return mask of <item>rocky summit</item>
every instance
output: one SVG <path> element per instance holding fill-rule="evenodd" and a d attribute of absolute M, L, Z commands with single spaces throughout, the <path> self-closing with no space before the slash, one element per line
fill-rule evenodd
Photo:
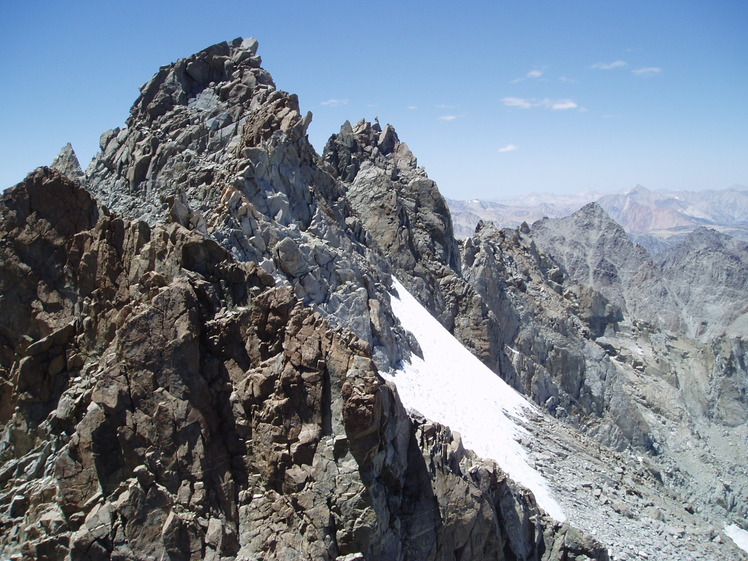
<path fill-rule="evenodd" d="M 600 208 L 585 207 L 571 223 L 547 221 L 509 231 L 481 223 L 472 237 L 457 242 L 445 199 L 390 124 L 345 122 L 318 155 L 305 136 L 312 114 L 301 115 L 297 97 L 277 89 L 257 53 L 257 40 L 236 38 L 163 67 L 141 90 L 125 126 L 102 134 L 100 152 L 84 172 L 69 145 L 50 167 L 35 170 L 0 199 L 0 557 L 6 559 L 95 560 L 468 560 L 747 559 L 728 534 L 740 533 L 748 516 L 748 471 L 739 449 L 748 441 L 745 309 L 745 244 L 699 230 L 681 247 L 646 260 Z M 511 478 L 501 456 L 481 458 L 462 443 L 476 439 L 408 407 L 398 392 L 398 371 L 427 358 L 417 337 L 403 327 L 393 305 L 400 285 L 486 367 L 524 396 L 526 414 L 513 417 L 514 428 L 482 427 L 485 434 L 506 429 L 522 451 L 520 456 L 566 513 L 552 518 L 539 505 L 541 497 Z M 706 274 L 713 289 L 698 289 Z"/>

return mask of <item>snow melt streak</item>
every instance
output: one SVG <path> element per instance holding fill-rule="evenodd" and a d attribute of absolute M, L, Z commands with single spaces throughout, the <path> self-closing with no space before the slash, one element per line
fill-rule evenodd
<path fill-rule="evenodd" d="M 386 375 L 387 379 L 395 383 L 403 403 L 428 418 L 448 426 L 461 435 L 464 445 L 483 457 L 495 460 L 510 477 L 533 491 L 539 505 L 556 520 L 563 521 L 566 517 L 561 507 L 552 497 L 545 479 L 527 464 L 527 453 L 515 439 L 526 432 L 511 419 L 524 419 L 524 411 L 534 407 L 481 362 L 463 346 L 393 277 L 393 282 L 399 296 L 392 296 L 392 308 L 404 328 L 415 336 L 423 352 L 424 359 L 414 356 L 398 370 Z"/>

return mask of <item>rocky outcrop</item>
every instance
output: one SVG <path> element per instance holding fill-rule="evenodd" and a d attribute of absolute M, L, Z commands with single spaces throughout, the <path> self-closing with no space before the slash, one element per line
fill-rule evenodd
<path fill-rule="evenodd" d="M 442 278 L 459 273 L 459 254 L 452 230 L 451 218 L 444 200 L 433 181 L 428 178 L 423 168 L 418 168 L 416 160 L 405 143 L 401 143 L 391 124 L 382 129 L 378 123 L 372 124 L 362 120 L 353 127 L 347 121 L 341 128 L 340 132 L 328 141 L 323 157 L 335 170 L 337 175 L 344 183 L 348 200 L 361 218 L 363 225 L 384 253 L 390 256 L 397 274 L 407 278 L 430 309 L 437 313 L 445 308 L 443 291 L 437 283 Z"/>
<path fill-rule="evenodd" d="M 445 202 L 435 184 L 418 165 L 407 145 L 401 142 L 392 126 L 381 127 L 363 120 L 352 126 L 346 121 L 338 134 L 330 137 L 322 158 L 333 168 L 343 187 L 354 213 L 359 217 L 374 246 L 387 260 L 392 271 L 432 314 L 471 351 L 496 372 L 501 372 L 509 367 L 500 343 L 502 327 L 501 320 L 489 310 L 470 284 L 462 278 L 459 251 L 453 232 L 451 218 Z"/>
<path fill-rule="evenodd" d="M 68 177 L 69 179 L 80 182 L 85 180 L 85 175 L 80 165 L 79 161 L 71 144 L 69 142 L 60 152 L 51 165 L 51 168 Z"/>
<path fill-rule="evenodd" d="M 320 164 L 304 133 L 312 115 L 300 116 L 297 97 L 276 89 L 269 74 L 261 68 L 255 40 L 239 40 L 218 44 L 162 69 L 142 90 L 125 128 L 102 135 L 102 152 L 89 167 L 87 186 L 98 199 L 130 219 L 142 219 L 151 224 L 171 220 L 214 239 L 240 261 L 257 263 L 281 284 L 293 288 L 295 295 L 324 315 L 334 325 L 347 327 L 373 346 L 375 359 L 380 367 L 389 368 L 410 351 L 404 333 L 398 329 L 388 308 L 389 265 L 377 252 L 335 179 Z"/>
<path fill-rule="evenodd" d="M 296 97 L 277 89 L 259 61 L 256 41 L 236 39 L 164 67 L 142 89 L 125 127 L 102 135 L 102 150 L 82 177 L 71 149 L 64 149 L 53 170 L 42 168 L 4 194 L 0 209 L 0 539 L 3 556 L 58 559 L 534 559 L 596 559 L 642 553 L 671 559 L 740 558 L 709 524 L 745 520 L 746 475 L 733 446 L 745 439 L 745 349 L 737 337 L 698 342 L 641 320 L 628 292 L 631 279 L 659 283 L 636 267 L 637 256 L 595 207 L 583 210 L 581 224 L 601 231 L 578 237 L 597 260 L 546 250 L 529 226 L 507 232 L 484 226 L 460 247 L 443 198 L 389 124 L 345 124 L 319 157 L 304 135 L 311 116 L 302 117 Z M 530 492 L 511 481 L 499 466 L 464 449 L 460 435 L 402 406 L 396 387 L 379 376 L 421 353 L 416 337 L 404 331 L 392 308 L 393 274 L 486 364 L 556 417 L 526 405 L 531 414 L 513 420 L 517 440 L 571 515 L 571 524 L 604 537 L 605 548 L 568 524 L 558 524 L 539 510 Z M 565 244 L 573 229 L 544 224 L 554 241 Z M 652 302 L 665 302 L 668 293 L 651 290 Z M 687 550 L 676 541 L 685 534 L 694 537 Z"/>
<path fill-rule="evenodd" d="M 556 220 L 547 219 L 535 223 L 532 228 L 532 238 L 559 263 L 570 277 L 597 290 L 622 309 L 626 317 L 702 341 L 707 341 L 724 333 L 741 334 L 746 331 L 745 307 L 740 305 L 748 293 L 747 277 L 748 247 L 745 243 L 705 228 L 696 229 L 679 245 L 663 252 L 654 259 L 641 247 L 629 241 L 623 231 L 596 203 L 591 203 L 571 216 Z"/>
<path fill-rule="evenodd" d="M 108 131 L 101 136 L 101 154 L 95 158 L 88 170 L 89 187 L 108 207 L 129 217 L 142 219 L 152 224 L 170 213 L 192 220 L 199 227 L 201 214 L 221 201 L 222 182 L 231 182 L 220 165 L 235 157 L 246 129 L 248 148 L 270 139 L 276 131 L 303 137 L 307 121 L 298 113 L 298 102 L 295 97 L 276 90 L 271 77 L 260 65 L 256 40 L 237 40 L 221 43 L 161 69 L 142 89 L 124 129 Z M 302 213 L 305 197 L 293 201 Z"/>
<path fill-rule="evenodd" d="M 496 316 L 504 320 L 504 348 L 511 361 L 507 382 L 558 417 L 595 432 L 606 445 L 620 449 L 633 445 L 645 449 L 652 448 L 649 427 L 624 387 L 624 380 L 597 339 L 618 329 L 618 322 L 622 320 L 621 311 L 598 292 L 567 277 L 559 265 L 538 249 L 526 230 L 499 230 L 490 223 L 480 223 L 474 236 L 464 243 L 464 276 L 474 287 Z"/>
<path fill-rule="evenodd" d="M 216 46 L 163 69 L 143 90 L 125 129 L 103 135 L 103 151 L 84 177 L 87 190 L 61 173 L 42 167 L 4 195 L 0 207 L 1 310 L 0 321 L 0 519 L 3 554 L 26 559 L 565 559 L 607 559 L 605 548 L 566 525 L 559 525 L 539 511 L 530 493 L 509 480 L 499 467 L 463 449 L 459 436 L 422 418 L 412 420 L 378 370 L 417 350 L 389 310 L 387 291 L 392 266 L 345 197 L 343 187 L 315 161 L 291 95 L 276 92 L 255 55 L 256 43 L 238 40 Z"/>

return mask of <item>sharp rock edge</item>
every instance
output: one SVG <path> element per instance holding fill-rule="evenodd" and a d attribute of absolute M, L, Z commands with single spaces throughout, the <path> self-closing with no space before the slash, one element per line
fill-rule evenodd
<path fill-rule="evenodd" d="M 2 268 L 0 307 L 0 517 L 2 550 L 7 557 L 58 559 L 598 559 L 634 557 L 740 559 L 740 553 L 714 528 L 741 521 L 746 493 L 739 465 L 727 462 L 722 451 L 745 430 L 744 350 L 733 336 L 693 347 L 693 340 L 634 324 L 627 306 L 597 287 L 576 283 L 560 258 L 538 248 L 526 229 L 507 234 L 485 227 L 464 243 L 456 242 L 447 204 L 393 127 L 365 122 L 345 123 L 319 156 L 305 137 L 311 114 L 302 115 L 296 96 L 279 90 L 261 64 L 255 39 L 235 39 L 165 66 L 142 89 L 125 126 L 102 134 L 101 151 L 83 173 L 71 146 L 48 168 L 41 168 L 4 194 L 0 204 Z M 399 312 L 393 275 L 441 324 L 490 369 L 543 408 L 507 405 L 520 397 L 501 389 L 511 447 L 524 464 L 478 458 L 446 425 L 404 408 L 395 383 L 402 366 L 428 357 L 430 345 Z M 538 476 L 524 479 L 549 511 L 552 497 L 569 518 L 562 524 L 541 511 L 532 492 L 511 480 L 508 474 L 527 464 Z M 700 357 L 693 382 L 669 354 L 646 354 L 663 340 L 684 357 Z M 642 368 L 656 367 L 670 393 L 656 399 L 640 383 Z M 699 430 L 699 435 L 703 465 L 685 448 Z M 712 414 L 705 430 L 688 411 Z M 674 428 L 683 450 L 670 447 L 665 436 Z M 703 496 L 704 487 L 716 481 L 718 471 L 722 487 Z M 465 441 L 479 449 L 481 435 L 464 434 Z"/>

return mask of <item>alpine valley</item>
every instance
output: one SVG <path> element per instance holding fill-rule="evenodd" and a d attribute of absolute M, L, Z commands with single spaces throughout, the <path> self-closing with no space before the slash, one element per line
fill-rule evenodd
<path fill-rule="evenodd" d="M 297 97 L 277 89 L 257 54 L 257 40 L 235 38 L 163 67 L 142 89 L 124 128 L 103 133 L 99 152 L 84 172 L 69 145 L 49 167 L 38 168 L 1 196 L 0 225 L 0 558 L 66 560 L 554 560 L 746 560 L 748 544 L 748 244 L 704 227 L 653 256 L 633 241 L 599 204 L 590 203 L 569 216 L 503 230 L 486 220 L 458 241 L 446 201 L 391 125 L 345 122 L 319 155 L 305 135 L 312 114 L 301 115 Z"/>

